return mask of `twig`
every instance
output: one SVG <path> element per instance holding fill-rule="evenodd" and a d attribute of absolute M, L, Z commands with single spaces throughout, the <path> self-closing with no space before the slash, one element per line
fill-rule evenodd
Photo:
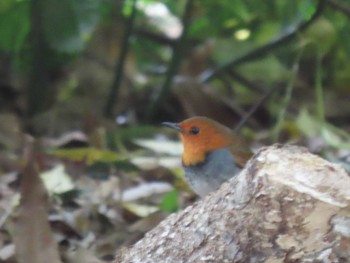
<path fill-rule="evenodd" d="M 335 9 L 337 9 L 337 10 L 342 12 L 346 15 L 350 17 L 350 6 L 344 3 L 344 1 L 332 0 L 326 0 L 327 4 L 328 4 Z"/>
<path fill-rule="evenodd" d="M 155 99 L 151 101 L 150 105 L 147 110 L 146 115 L 146 119 L 151 119 L 155 111 L 162 100 L 169 94 L 172 84 L 173 79 L 179 68 L 182 57 L 183 51 L 187 37 L 187 32 L 189 27 L 193 5 L 193 0 L 187 0 L 184 13 L 182 20 L 183 29 L 182 33 L 173 49 L 173 53 L 171 61 L 167 71 L 167 74 L 164 82 L 158 94 L 156 94 Z"/>
<path fill-rule="evenodd" d="M 323 10 L 324 6 L 325 0 L 319 0 L 317 7 L 315 12 L 310 19 L 302 23 L 293 30 L 266 44 L 260 47 L 255 49 L 248 53 L 229 62 L 221 67 L 212 70 L 208 70 L 204 72 L 198 77 L 201 82 L 207 82 L 214 78 L 221 73 L 226 71 L 238 65 L 248 61 L 255 60 L 265 55 L 270 52 L 274 49 L 284 45 L 297 36 L 301 32 L 308 28 L 312 23 L 314 21 L 320 16 Z"/>
<path fill-rule="evenodd" d="M 243 125 L 253 114 L 257 109 L 263 105 L 268 98 L 278 89 L 281 87 L 277 85 L 268 91 L 266 93 L 249 111 L 241 120 L 234 129 L 235 132 L 239 131 L 239 130 Z"/>
<path fill-rule="evenodd" d="M 298 73 L 300 61 L 302 57 L 303 52 L 303 48 L 298 54 L 294 63 L 293 62 L 292 71 L 292 75 L 287 85 L 284 98 L 282 99 L 282 103 L 281 108 L 278 113 L 277 116 L 276 124 L 272 132 L 272 137 L 274 142 L 277 142 L 279 134 L 280 134 L 284 120 L 285 120 L 285 116 L 289 102 L 290 102 L 292 96 L 292 92 L 295 85 L 296 80 Z"/>
<path fill-rule="evenodd" d="M 247 120 L 252 127 L 257 128 L 259 127 L 259 123 L 256 120 L 252 119 L 251 120 L 245 118 L 249 114 L 230 98 L 233 96 L 229 93 L 227 97 L 217 96 L 210 92 L 210 96 L 215 96 L 225 104 L 237 114 L 242 118 L 246 119 L 243 123 L 239 123 L 243 125 Z M 235 80 L 241 84 L 246 86 L 250 89 L 262 92 L 264 90 L 261 86 L 254 83 L 247 79 L 243 76 L 237 72 L 232 69 L 233 70 L 229 70 L 230 76 L 234 78 Z M 218 77 L 223 83 L 228 90 L 232 93 L 231 89 L 232 91 L 231 81 L 227 80 L 226 79 L 227 75 L 225 74 L 220 74 Z"/>
<path fill-rule="evenodd" d="M 317 59 L 316 62 L 315 83 L 316 103 L 318 117 L 320 122 L 324 123 L 325 119 L 324 99 L 323 87 L 322 80 L 322 56 L 319 51 L 316 58 Z"/>
<path fill-rule="evenodd" d="M 108 118 L 112 117 L 113 113 L 113 109 L 118 92 L 119 88 L 120 88 L 123 75 L 124 67 L 125 62 L 127 53 L 129 48 L 129 42 L 130 36 L 132 32 L 136 15 L 136 4 L 137 0 L 133 0 L 132 3 L 132 10 L 130 15 L 127 20 L 125 31 L 122 41 L 121 45 L 121 49 L 117 65 L 115 69 L 115 77 L 110 90 L 110 93 L 108 97 L 105 109 L 105 117 L 109 117 Z"/>
<path fill-rule="evenodd" d="M 264 88 L 259 85 L 251 81 L 245 77 L 244 76 L 233 69 L 230 69 L 228 72 L 230 76 L 236 80 L 238 82 L 252 90 L 259 92 L 261 92 L 265 90 Z"/>

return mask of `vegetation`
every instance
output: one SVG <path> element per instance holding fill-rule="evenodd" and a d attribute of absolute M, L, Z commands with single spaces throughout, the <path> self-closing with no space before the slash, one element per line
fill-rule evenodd
<path fill-rule="evenodd" d="M 163 121 L 179 121 L 193 115 L 204 115 L 217 120 L 241 132 L 251 143 L 254 149 L 277 142 L 302 144 L 314 152 L 349 169 L 350 147 L 350 110 L 349 103 L 350 62 L 350 0 L 329 0 L 267 1 L 245 0 L 196 1 L 104 0 L 0 0 L 0 246 L 0 261 L 39 262 L 43 258 L 59 261 L 56 242 L 61 252 L 60 257 L 69 262 L 77 262 L 77 258 L 109 260 L 116 250 L 133 243 L 169 213 L 184 207 L 196 198 L 183 183 L 180 162 L 181 147 L 173 133 L 158 126 Z M 45 251 L 34 248 L 29 244 L 40 244 L 53 236 L 56 241 Z M 37 239 L 27 240 L 23 233 Z M 42 236 L 35 234 L 40 228 Z"/>

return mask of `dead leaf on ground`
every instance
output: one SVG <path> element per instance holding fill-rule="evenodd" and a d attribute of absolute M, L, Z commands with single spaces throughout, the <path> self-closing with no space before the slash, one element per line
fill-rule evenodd
<path fill-rule="evenodd" d="M 17 214 L 13 231 L 13 239 L 15 244 L 18 263 L 57 263 L 61 262 L 58 251 L 57 245 L 54 239 L 48 220 L 48 207 L 47 203 L 48 195 L 46 190 L 38 174 L 37 162 L 32 151 L 29 151 L 29 157 L 26 165 L 23 171 L 20 186 L 21 199 Z"/>

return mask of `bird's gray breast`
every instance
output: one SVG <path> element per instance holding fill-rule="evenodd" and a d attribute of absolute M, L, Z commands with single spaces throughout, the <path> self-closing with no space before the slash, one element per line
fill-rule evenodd
<path fill-rule="evenodd" d="M 240 171 L 240 168 L 237 166 L 233 156 L 229 149 L 225 148 L 214 151 L 210 153 L 206 156 L 206 161 L 199 165 L 193 166 L 188 166 L 184 167 L 185 171 L 185 175 L 187 180 L 189 184 L 198 195 L 204 196 L 210 192 L 217 190 L 221 185 L 225 181 L 232 177 Z"/>

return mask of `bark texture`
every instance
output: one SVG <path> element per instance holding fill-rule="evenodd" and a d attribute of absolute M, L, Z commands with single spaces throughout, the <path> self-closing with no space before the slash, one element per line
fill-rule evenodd
<path fill-rule="evenodd" d="M 303 262 L 350 262 L 350 178 L 343 168 L 310 153 L 303 147 L 275 145 L 270 147 L 262 148 L 249 162 L 241 173 L 226 183 L 216 192 L 188 207 L 184 210 L 167 218 L 135 245 L 118 253 L 115 262 L 170 262 Z"/>

